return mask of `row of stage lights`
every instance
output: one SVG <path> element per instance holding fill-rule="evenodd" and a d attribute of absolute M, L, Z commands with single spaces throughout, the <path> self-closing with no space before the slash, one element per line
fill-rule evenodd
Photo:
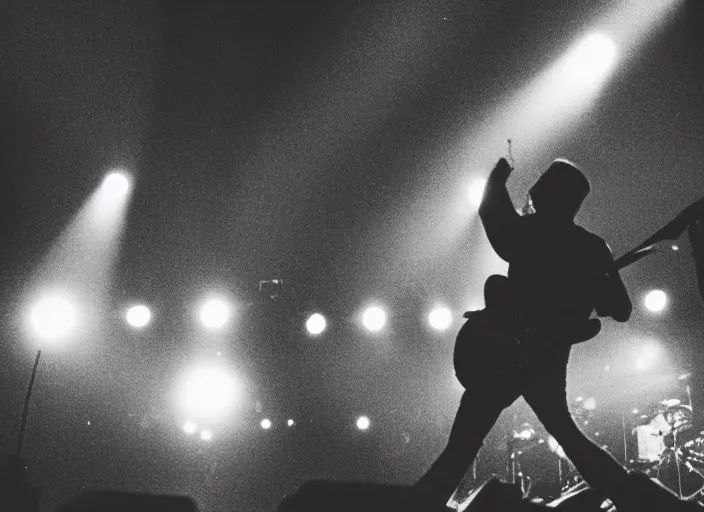
<path fill-rule="evenodd" d="M 208 428 L 202 428 L 195 422 L 190 420 L 183 423 L 182 430 L 186 435 L 191 436 L 197 435 L 201 441 L 210 442 L 214 439 L 213 431 Z M 357 429 L 361 431 L 365 431 L 369 429 L 372 424 L 367 416 L 359 416 L 356 420 L 355 424 Z M 261 420 L 260 425 L 261 429 L 265 430 L 269 430 L 273 428 L 274 424 L 268 417 Z M 287 429 L 295 426 L 296 422 L 292 419 L 289 418 L 286 422 Z"/>
<path fill-rule="evenodd" d="M 51 340 L 62 337 L 68 333 L 76 323 L 76 311 L 70 301 L 60 296 L 50 296 L 42 299 L 35 303 L 30 314 L 30 320 L 33 333 L 45 340 Z M 214 331 L 224 328 L 231 319 L 231 307 L 227 301 L 217 298 L 211 298 L 202 304 L 200 311 L 200 320 L 207 329 Z M 123 198 L 130 190 L 130 180 L 121 172 L 112 172 L 104 180 L 101 189 L 108 198 Z M 123 316 L 128 324 L 135 329 L 145 328 L 152 320 L 151 310 L 143 303 L 130 307 Z M 381 307 L 373 306 L 366 309 L 362 316 L 362 323 L 369 332 L 380 332 L 387 323 L 387 314 Z M 453 323 L 453 314 L 447 307 L 437 307 L 428 314 L 427 321 L 430 327 L 439 331 L 446 331 Z M 646 309 L 652 312 L 661 312 L 667 305 L 667 295 L 661 290 L 653 290 L 646 295 L 643 302 Z M 308 333 L 315 336 L 325 331 L 327 327 L 327 319 L 320 313 L 314 313 L 307 318 L 305 323 Z M 468 200 L 475 209 L 481 202 L 486 184 L 486 179 L 476 179 L 468 188 Z M 678 246 L 672 246 L 673 250 L 678 250 Z"/>
<path fill-rule="evenodd" d="M 50 340 L 64 336 L 76 324 L 76 315 L 75 308 L 66 298 L 55 296 L 42 299 L 35 304 L 31 311 L 30 318 L 34 332 L 44 339 Z M 201 322 L 206 329 L 216 331 L 224 328 L 231 319 L 231 306 L 223 299 L 209 299 L 201 305 L 199 317 Z M 140 304 L 133 306 L 126 310 L 124 317 L 128 325 L 136 329 L 143 329 L 152 321 L 152 313 L 146 305 Z M 387 323 L 387 313 L 378 306 L 367 307 L 362 316 L 362 324 L 369 332 L 380 332 Z M 435 330 L 444 331 L 450 327 L 454 319 L 452 311 L 446 307 L 439 307 L 432 310 L 427 317 L 428 325 Z M 647 310 L 655 313 L 662 312 L 667 304 L 667 296 L 663 290 L 652 290 L 644 296 L 643 304 Z M 308 333 L 315 336 L 324 332 L 327 327 L 327 318 L 320 313 L 312 313 L 306 320 L 305 325 Z"/>

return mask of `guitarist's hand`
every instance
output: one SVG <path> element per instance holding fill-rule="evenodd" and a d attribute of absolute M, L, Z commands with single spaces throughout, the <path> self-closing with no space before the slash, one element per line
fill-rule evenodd
<path fill-rule="evenodd" d="M 492 172 L 492 176 L 495 176 L 500 179 L 504 182 L 507 180 L 513 169 L 505 158 L 500 158 L 494 168 Z"/>
<path fill-rule="evenodd" d="M 588 320 L 582 325 L 573 334 L 572 338 L 574 344 L 579 343 L 590 340 L 597 336 L 601 330 L 602 325 L 600 320 L 597 318 L 593 318 Z"/>

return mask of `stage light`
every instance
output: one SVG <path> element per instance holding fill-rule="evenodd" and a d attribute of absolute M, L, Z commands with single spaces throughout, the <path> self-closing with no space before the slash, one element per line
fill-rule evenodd
<path fill-rule="evenodd" d="M 570 54 L 566 63 L 565 69 L 566 79 L 580 83 L 589 83 L 599 81 L 612 67 L 615 61 L 616 55 L 616 47 L 613 41 L 605 35 L 600 33 L 592 33 L 584 38 L 574 49 Z"/>
<path fill-rule="evenodd" d="M 42 340 L 53 341 L 62 338 L 74 327 L 76 321 L 74 308 L 70 302 L 64 298 L 59 296 L 50 296 L 39 300 L 31 309 L 30 318 L 31 324 L 34 331 Z"/>
<path fill-rule="evenodd" d="M 191 434 L 195 433 L 197 429 L 197 425 L 194 422 L 190 421 L 186 421 L 183 425 L 183 431 L 187 434 Z"/>
<path fill-rule="evenodd" d="M 267 420 L 266 418 L 261 421 L 261 428 L 265 429 L 269 429 L 272 427 L 272 423 L 268 418 Z"/>
<path fill-rule="evenodd" d="M 659 347 L 655 345 L 648 345 L 641 348 L 635 364 L 636 368 L 642 371 L 649 370 L 653 366 L 657 359 L 659 355 L 660 351 Z"/>
<path fill-rule="evenodd" d="M 531 439 L 535 433 L 534 430 L 530 429 L 525 429 L 521 431 L 514 433 L 514 438 L 526 441 Z"/>
<path fill-rule="evenodd" d="M 212 441 L 213 437 L 212 431 L 208 430 L 202 430 L 200 434 L 200 439 L 207 442 Z"/>
<path fill-rule="evenodd" d="M 191 418 L 198 420 L 217 421 L 226 417 L 232 410 L 238 399 L 239 386 L 234 377 L 223 367 L 216 365 L 202 365 L 194 368 L 185 374 L 177 396 L 184 414 Z"/>
<path fill-rule="evenodd" d="M 107 195 L 110 197 L 119 198 L 124 197 L 129 191 L 130 187 L 130 183 L 127 177 L 122 172 L 116 171 L 107 175 L 103 182 L 101 189 Z"/>
<path fill-rule="evenodd" d="M 137 305 L 128 309 L 126 313 L 126 320 L 130 326 L 137 328 L 142 328 L 146 326 L 149 322 L 151 318 L 151 313 L 148 307 L 141 305 Z"/>
<path fill-rule="evenodd" d="M 290 427 L 292 427 L 295 423 L 293 419 L 289 419 L 287 422 L 287 426 Z"/>
<path fill-rule="evenodd" d="M 566 458 L 566 455 L 563 449 L 558 443 L 556 439 L 554 437 L 550 436 L 548 440 L 548 444 L 552 452 L 557 454 L 560 458 Z"/>
<path fill-rule="evenodd" d="M 652 290 L 646 295 L 644 300 L 644 304 L 647 309 L 652 312 L 659 312 L 663 311 L 667 304 L 667 297 L 664 291 L 660 290 Z"/>
<path fill-rule="evenodd" d="M 443 331 L 449 328 L 452 322 L 452 312 L 447 308 L 443 307 L 441 308 L 437 308 L 430 312 L 428 319 L 431 327 L 437 330 Z"/>
<path fill-rule="evenodd" d="M 356 424 L 358 429 L 361 430 L 366 430 L 368 429 L 370 425 L 370 421 L 368 417 L 364 416 L 360 416 L 357 420 Z"/>
<path fill-rule="evenodd" d="M 478 208 L 480 206 L 484 193 L 487 181 L 486 179 L 477 179 L 470 185 L 468 193 L 468 197 L 471 205 Z"/>
<path fill-rule="evenodd" d="M 226 324 L 230 316 L 230 306 L 222 300 L 218 299 L 211 299 L 206 301 L 201 308 L 200 318 L 205 327 L 212 330 L 220 329 Z"/>
<path fill-rule="evenodd" d="M 591 397 L 584 400 L 583 404 L 583 408 L 588 411 L 591 411 L 596 409 L 596 402 L 595 398 Z"/>
<path fill-rule="evenodd" d="M 386 314 L 381 308 L 377 307 L 370 307 L 364 312 L 363 319 L 363 324 L 369 331 L 376 332 L 381 330 L 384 326 L 386 322 Z"/>
<path fill-rule="evenodd" d="M 317 335 L 321 333 L 325 330 L 327 322 L 324 316 L 318 313 L 315 313 L 310 316 L 306 322 L 306 327 L 308 332 L 312 335 Z"/>

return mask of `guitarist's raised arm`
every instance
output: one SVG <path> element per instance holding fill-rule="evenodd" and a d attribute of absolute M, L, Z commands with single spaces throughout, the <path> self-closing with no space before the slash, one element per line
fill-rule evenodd
<path fill-rule="evenodd" d="M 510 198 L 506 185 L 507 179 L 513 170 L 505 158 L 501 158 L 492 171 L 488 179 L 479 209 L 479 214 L 485 229 L 488 238 L 493 248 L 500 258 L 508 262 L 511 261 L 516 241 L 516 236 L 520 217 L 516 211 Z"/>
<path fill-rule="evenodd" d="M 601 261 L 600 267 L 609 269 L 602 277 L 597 289 L 596 306 L 595 308 L 598 315 L 602 317 L 608 316 L 619 322 L 626 322 L 630 317 L 632 310 L 632 303 L 627 290 L 622 280 L 614 262 L 613 256 L 607 245 L 602 241 L 603 247 L 600 256 Z"/>

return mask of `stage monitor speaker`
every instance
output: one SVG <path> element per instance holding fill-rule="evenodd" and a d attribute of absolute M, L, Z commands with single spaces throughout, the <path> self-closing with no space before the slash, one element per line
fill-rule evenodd
<path fill-rule="evenodd" d="M 75 498 L 59 507 L 56 512 L 197 512 L 198 508 L 191 498 L 183 496 L 153 495 L 148 494 L 113 491 L 89 491 Z"/>

